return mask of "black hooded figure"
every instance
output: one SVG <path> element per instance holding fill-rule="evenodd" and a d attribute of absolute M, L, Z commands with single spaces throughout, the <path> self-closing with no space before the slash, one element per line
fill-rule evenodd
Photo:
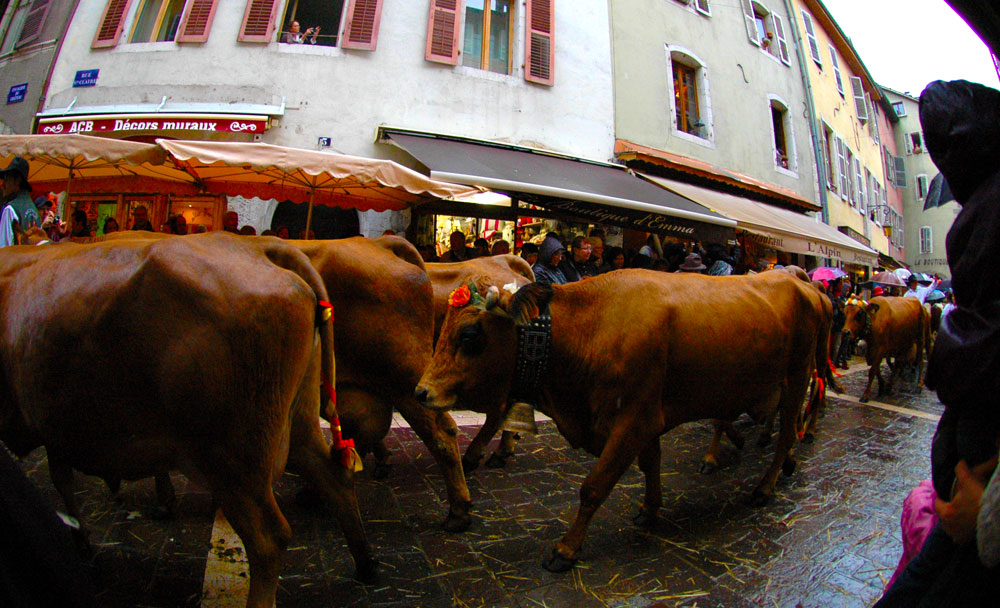
<path fill-rule="evenodd" d="M 940 500 L 951 501 L 956 467 L 961 460 L 971 468 L 997 457 L 1000 425 L 1000 91 L 965 81 L 936 81 L 927 86 L 920 97 L 920 120 L 928 150 L 962 208 L 946 237 L 946 250 L 957 307 L 942 319 L 930 360 L 926 385 L 936 391 L 945 408 L 931 446 L 932 480 Z M 957 544 L 938 523 L 920 551 L 876 606 L 882 608 L 901 606 L 984 606 L 1000 604 L 1000 574 L 997 567 L 987 568 L 978 557 L 976 541 Z"/>

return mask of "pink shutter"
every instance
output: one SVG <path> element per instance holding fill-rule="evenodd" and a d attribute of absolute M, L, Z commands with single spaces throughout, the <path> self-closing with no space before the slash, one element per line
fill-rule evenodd
<path fill-rule="evenodd" d="M 526 32 L 524 78 L 528 81 L 548 85 L 554 85 L 554 0 L 527 0 L 526 9 Z"/>
<path fill-rule="evenodd" d="M 376 47 L 382 4 L 382 0 L 349 0 L 347 11 L 347 20 L 341 45 L 344 48 L 349 48 L 374 51 Z"/>
<path fill-rule="evenodd" d="M 33 0 L 28 10 L 28 13 L 15 47 L 21 47 L 36 40 L 39 36 L 48 10 L 52 0 Z"/>
<path fill-rule="evenodd" d="M 124 25 L 124 17 L 131 5 L 133 0 L 108 0 L 104 13 L 101 18 L 99 27 L 92 44 L 92 48 L 114 47 L 117 44 L 122 33 Z"/>
<path fill-rule="evenodd" d="M 175 38 L 176 42 L 203 42 L 207 41 L 218 2 L 218 0 L 188 0 Z"/>
<path fill-rule="evenodd" d="M 279 4 L 276 0 L 248 0 L 243 20 L 238 37 L 238 41 L 245 42 L 251 42 L 268 43 L 274 30 L 275 22 Z"/>
<path fill-rule="evenodd" d="M 458 0 L 431 0 L 425 52 L 425 60 L 454 65 L 458 64 L 458 43 L 460 19 L 459 14 L 462 3 Z"/>

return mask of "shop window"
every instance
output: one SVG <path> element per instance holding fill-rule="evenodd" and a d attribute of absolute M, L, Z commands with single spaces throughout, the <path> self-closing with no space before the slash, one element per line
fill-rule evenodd
<path fill-rule="evenodd" d="M 138 8 L 129 41 L 133 43 L 174 41 L 184 8 L 184 0 L 142 0 Z"/>
<path fill-rule="evenodd" d="M 922 226 L 920 229 L 920 254 L 933 254 L 932 228 L 930 226 Z"/>
<path fill-rule="evenodd" d="M 794 142 L 791 136 L 791 124 L 787 105 L 779 99 L 771 98 L 769 106 L 771 117 L 773 150 L 775 161 L 775 166 L 782 169 L 795 170 L 795 160 Z"/>
<path fill-rule="evenodd" d="M 279 38 L 280 43 L 290 39 L 286 34 L 291 34 L 293 23 L 299 23 L 299 34 L 304 35 L 306 31 L 311 29 L 309 36 L 305 38 L 305 43 L 312 44 L 313 35 L 318 27 L 319 32 L 315 37 L 315 45 L 320 46 L 337 46 L 344 5 L 344 0 L 293 0 L 288 4 Z"/>
<path fill-rule="evenodd" d="M 477 68 L 503 74 L 509 74 L 511 62 L 512 20 L 512 0 L 465 0 L 465 25 L 463 43 L 462 64 L 469 67 Z"/>
<path fill-rule="evenodd" d="M 690 55 L 677 51 L 670 51 L 670 67 L 673 83 L 673 120 L 675 130 L 703 139 L 709 139 L 708 92 L 707 74 L 705 69 L 697 59 Z"/>

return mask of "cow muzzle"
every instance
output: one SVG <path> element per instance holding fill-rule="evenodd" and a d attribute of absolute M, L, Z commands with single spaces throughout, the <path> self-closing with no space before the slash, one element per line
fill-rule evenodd
<path fill-rule="evenodd" d="M 442 400 L 437 392 L 430 388 L 422 384 L 418 384 L 414 391 L 414 395 L 418 402 L 424 407 L 433 410 L 444 410 L 449 409 L 455 405 L 455 398 L 448 400 Z"/>

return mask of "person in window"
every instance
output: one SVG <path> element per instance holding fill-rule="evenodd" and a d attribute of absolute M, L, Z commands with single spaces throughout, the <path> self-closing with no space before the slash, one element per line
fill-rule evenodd
<path fill-rule="evenodd" d="M 302 44 L 307 42 L 311 44 L 315 45 L 321 28 L 318 26 L 307 28 L 304 33 L 300 31 L 300 25 L 298 21 L 292 21 L 289 28 L 289 31 L 284 34 L 284 42 L 291 44 Z"/>
<path fill-rule="evenodd" d="M 109 216 L 105 220 L 103 228 L 103 234 L 108 234 L 119 231 L 119 227 L 118 223 L 114 218 Z"/>

